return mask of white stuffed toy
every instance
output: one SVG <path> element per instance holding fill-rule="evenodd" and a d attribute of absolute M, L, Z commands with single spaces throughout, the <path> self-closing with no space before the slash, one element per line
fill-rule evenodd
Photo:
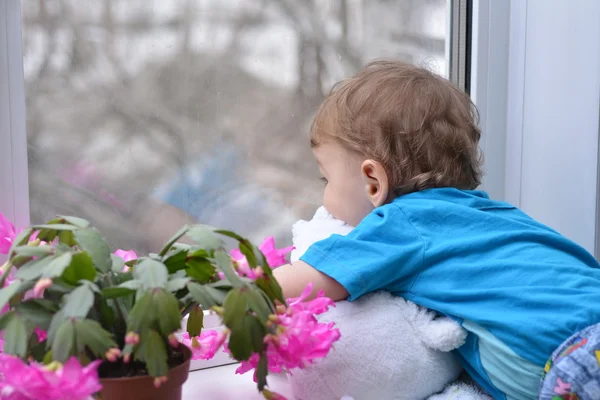
<path fill-rule="evenodd" d="M 448 318 L 436 318 L 433 313 L 401 298 L 387 293 L 373 293 L 353 302 L 337 302 L 335 308 L 320 316 L 321 321 L 334 321 L 341 332 L 341 338 L 327 357 L 317 364 L 303 370 L 295 370 L 289 378 L 295 400 L 363 400 L 377 399 L 394 400 L 399 399 L 472 400 L 489 398 L 468 384 L 449 384 L 457 379 L 462 369 L 449 351 L 463 345 L 467 333 L 456 323 Z M 297 261 L 312 244 L 333 234 L 347 235 L 354 228 L 334 218 L 321 206 L 311 221 L 298 221 L 293 228 L 293 238 L 295 249 L 291 254 L 292 261 Z"/>

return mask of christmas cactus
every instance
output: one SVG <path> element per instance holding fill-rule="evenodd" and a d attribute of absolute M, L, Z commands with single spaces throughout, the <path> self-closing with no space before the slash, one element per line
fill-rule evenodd
<path fill-rule="evenodd" d="M 271 269 L 285 262 L 285 255 L 290 249 L 277 249 L 271 237 L 257 247 L 237 234 L 203 225 L 185 226 L 170 239 L 159 252 L 139 257 L 133 252 L 120 250 L 112 253 L 102 235 L 85 220 L 74 217 L 57 217 L 46 224 L 29 227 L 19 232 L 0 214 L 0 253 L 9 254 L 0 277 L 0 336 L 3 351 L 0 357 L 0 398 L 31 399 L 84 399 L 101 390 L 100 378 L 125 377 L 151 375 L 157 388 L 165 382 L 170 368 L 183 362 L 181 346 L 190 347 L 193 359 L 209 359 L 218 351 L 225 351 L 241 363 L 238 374 L 253 370 L 258 388 L 267 398 L 277 398 L 266 387 L 268 373 L 304 367 L 325 356 L 340 335 L 332 324 L 321 324 L 314 316 L 327 310 L 333 303 L 321 294 L 311 301 L 305 301 L 312 289 L 309 285 L 301 298 L 285 300 Z M 220 316 L 226 329 L 221 332 L 202 330 L 204 310 L 211 310 Z M 226 238 L 233 239 L 238 247 L 229 253 L 226 249 Z M 186 328 L 181 330 L 181 319 L 188 314 Z M 187 245 L 177 241 L 187 237 Z"/>

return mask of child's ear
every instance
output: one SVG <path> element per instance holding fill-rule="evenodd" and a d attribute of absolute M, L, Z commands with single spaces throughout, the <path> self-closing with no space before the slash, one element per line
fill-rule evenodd
<path fill-rule="evenodd" d="M 365 182 L 365 188 L 367 196 L 375 208 L 385 204 L 387 202 L 389 194 L 389 183 L 388 176 L 382 164 L 376 161 L 370 159 L 364 161 L 361 166 L 362 175 Z"/>

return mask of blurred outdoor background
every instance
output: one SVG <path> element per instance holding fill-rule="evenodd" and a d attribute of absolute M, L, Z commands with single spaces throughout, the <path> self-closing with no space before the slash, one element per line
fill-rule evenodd
<path fill-rule="evenodd" d="M 76 215 L 92 220 L 114 246 L 154 252 L 182 223 L 194 221 L 234 230 L 258 242 L 273 234 L 281 246 L 291 243 L 291 225 L 300 218 L 309 219 L 321 201 L 322 184 L 308 144 L 308 130 L 314 111 L 334 83 L 357 72 L 369 59 L 392 58 L 423 64 L 446 76 L 447 0 L 22 0 L 24 59 L 32 222 L 42 222 L 58 214 Z"/>

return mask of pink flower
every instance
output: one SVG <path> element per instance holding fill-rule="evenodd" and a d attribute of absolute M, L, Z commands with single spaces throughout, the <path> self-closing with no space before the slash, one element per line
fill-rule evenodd
<path fill-rule="evenodd" d="M 100 391 L 102 387 L 99 382 L 98 374 L 97 370 L 102 361 L 98 359 L 83 367 L 75 357 L 71 357 L 61 368 L 57 370 L 55 374 L 58 379 L 54 386 L 60 393 L 59 399 L 68 400 L 81 400 L 86 399 L 90 396 Z"/>
<path fill-rule="evenodd" d="M 278 267 L 287 263 L 285 256 L 292 251 L 295 247 L 287 247 L 279 249 L 275 248 L 275 241 L 273 236 L 268 236 L 270 237 L 265 238 L 259 248 L 265 256 L 270 267 L 274 268 Z"/>
<path fill-rule="evenodd" d="M 120 257 L 126 262 L 137 259 L 138 257 L 135 251 L 131 250 L 126 251 L 126 250 L 119 249 L 114 252 L 116 256 Z M 130 267 L 126 266 L 123 268 L 123 272 L 128 272 L 129 268 Z"/>
<path fill-rule="evenodd" d="M 43 364 L 33 362 L 29 365 L 17 357 L 1 354 L 0 359 L 0 398 L 4 399 L 33 400 L 84 400 L 101 390 L 97 373 L 97 369 L 101 361 L 97 360 L 83 368 L 75 357 L 71 357 L 66 363 L 54 371 Z"/>
<path fill-rule="evenodd" d="M 181 342 L 183 344 L 192 350 L 192 360 L 196 360 L 200 359 L 207 360 L 213 358 L 215 354 L 223 344 L 226 338 L 228 333 L 227 331 L 219 333 L 214 330 L 203 330 L 200 335 L 191 338 L 187 332 L 184 333 Z"/>
<path fill-rule="evenodd" d="M 48 381 L 47 376 L 48 372 L 40 368 L 32 367 L 16 357 L 3 354 L 0 357 L 0 398 L 5 399 L 25 400 L 42 399 L 59 399 L 58 394 L 51 386 Z"/>
<path fill-rule="evenodd" d="M 324 296 L 324 292 L 322 290 L 317 293 L 317 297 L 310 301 L 305 301 L 308 296 L 312 293 L 313 284 L 309 283 L 298 298 L 291 298 L 287 300 L 289 308 L 290 308 L 294 311 L 307 311 L 317 315 L 321 314 L 327 311 L 329 307 L 335 307 L 335 303 L 331 299 Z"/>
<path fill-rule="evenodd" d="M 312 293 L 312 285 L 310 283 L 299 298 L 288 300 L 289 307 L 281 306 L 277 308 L 277 314 L 270 317 L 271 333 L 265 336 L 268 371 L 279 373 L 285 370 L 289 371 L 295 368 L 304 368 L 319 359 L 326 357 L 333 345 L 341 337 L 338 329 L 334 327 L 334 323 L 319 323 L 315 316 L 324 312 L 335 303 L 330 299 L 325 297 L 321 292 L 316 299 L 307 302 L 303 301 Z M 248 361 L 242 361 L 236 372 L 241 374 L 256 368 L 259 360 L 259 354 L 253 354 Z"/>
<path fill-rule="evenodd" d="M 47 338 L 47 332 L 43 330 L 38 327 L 36 327 L 34 331 L 38 338 L 38 342 L 42 342 L 46 340 Z"/>
<path fill-rule="evenodd" d="M 295 247 L 286 247 L 278 250 L 275 246 L 275 241 L 273 236 L 269 236 L 263 241 L 259 247 L 259 250 L 264 254 L 268 264 L 271 268 L 275 268 L 287 263 L 285 256 L 292 251 Z M 252 269 L 249 265 L 246 258 L 239 249 L 233 249 L 230 253 L 231 257 L 236 261 L 237 270 L 240 275 L 253 279 L 259 278 L 263 272 L 262 268 L 258 268 Z"/>
<path fill-rule="evenodd" d="M 126 262 L 137 259 L 138 257 L 135 251 L 131 250 L 126 251 L 126 250 L 119 249 L 114 252 L 116 256 L 120 257 Z"/>
<path fill-rule="evenodd" d="M 4 215 L 0 211 L 0 254 L 8 254 L 13 241 L 17 235 L 16 231 L 15 226 L 6 219 Z"/>

